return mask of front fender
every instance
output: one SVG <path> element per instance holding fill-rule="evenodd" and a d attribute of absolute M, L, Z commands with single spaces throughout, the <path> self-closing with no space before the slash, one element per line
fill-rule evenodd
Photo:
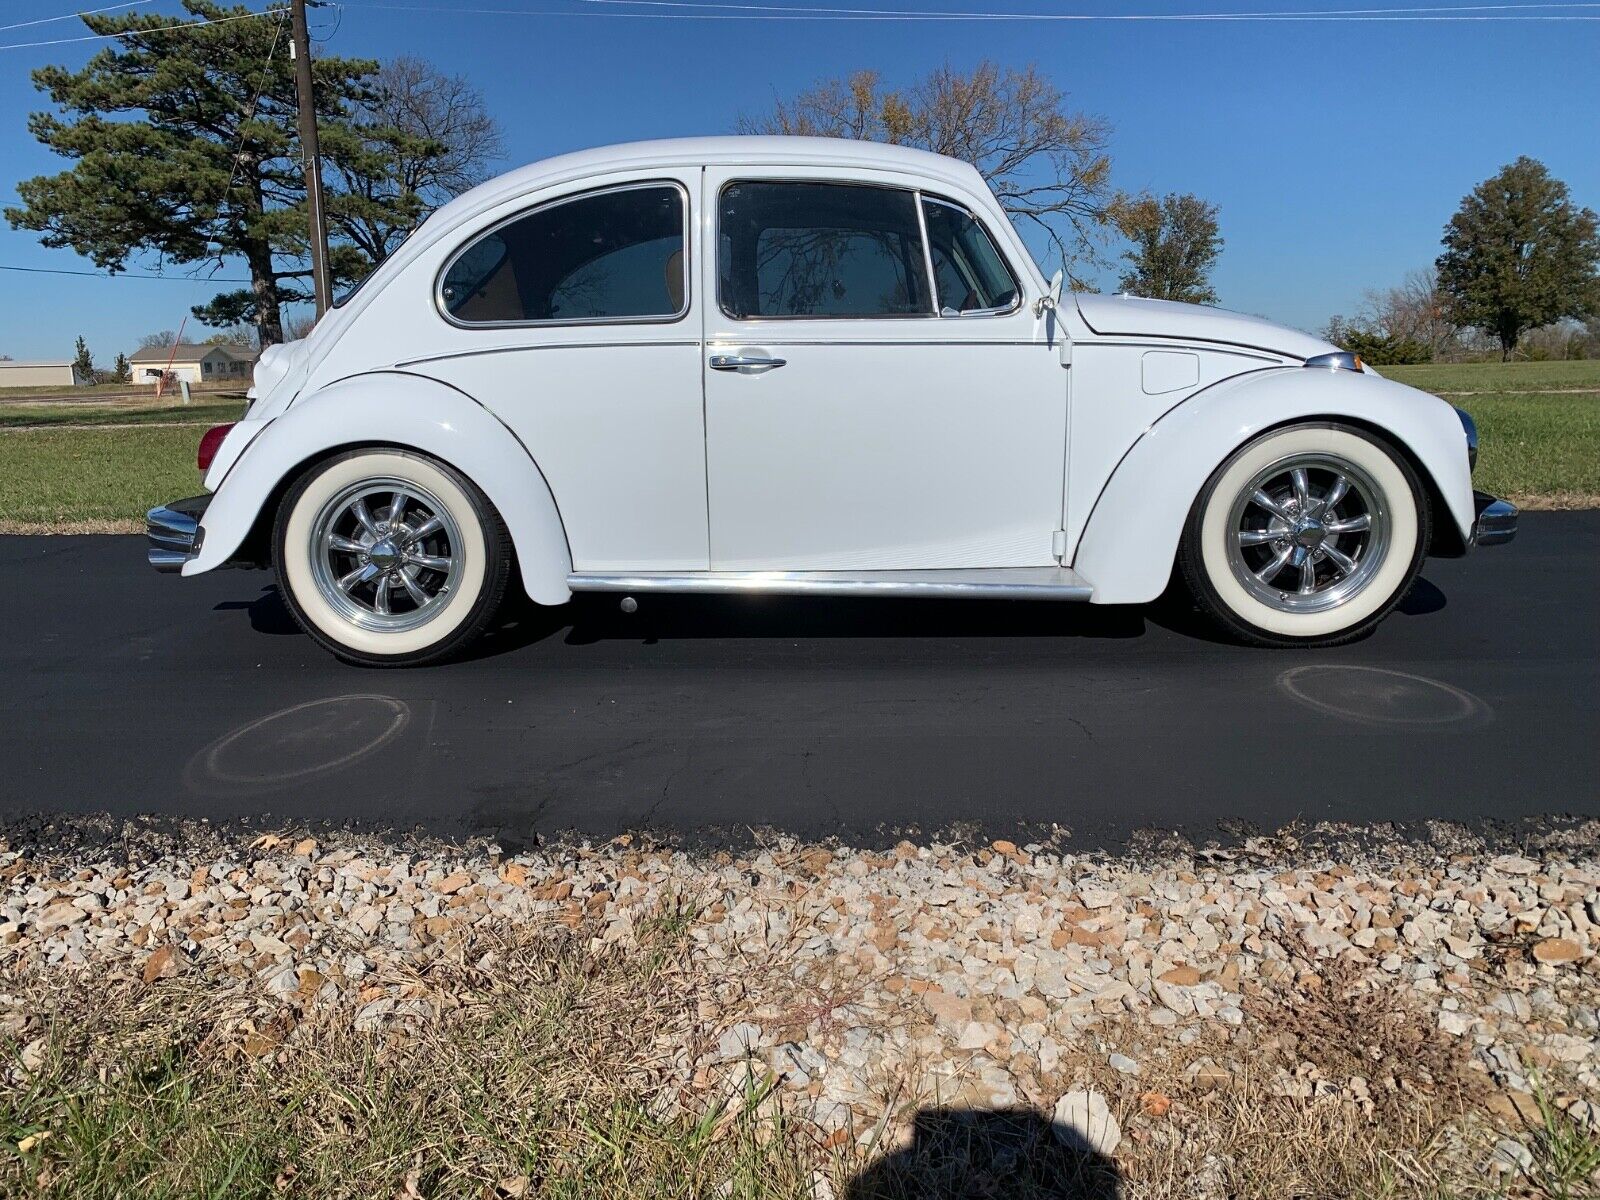
<path fill-rule="evenodd" d="M 1270 428 L 1303 419 L 1349 420 L 1375 428 L 1409 450 L 1436 486 L 1464 540 L 1469 534 L 1475 510 L 1464 430 L 1451 406 L 1439 398 L 1378 376 L 1339 370 L 1294 367 L 1247 375 L 1199 393 L 1165 414 L 1129 449 L 1096 500 L 1071 564 L 1093 586 L 1095 603 L 1145 603 L 1158 597 L 1167 585 L 1186 518 L 1209 477 L 1235 450 Z"/>
<path fill-rule="evenodd" d="M 183 575 L 198 574 L 222 565 L 239 550 L 275 490 L 310 462 L 350 445 L 377 444 L 413 449 L 446 462 L 472 480 L 494 504 L 511 534 L 527 594 L 539 604 L 559 604 L 570 598 L 571 557 L 562 521 L 549 487 L 528 451 L 496 417 L 467 395 L 438 381 L 402 372 L 384 371 L 355 376 L 298 399 L 283 414 L 255 431 L 240 430 L 248 440 L 222 478 L 200 525 L 204 533 L 201 552 L 182 567 Z"/>

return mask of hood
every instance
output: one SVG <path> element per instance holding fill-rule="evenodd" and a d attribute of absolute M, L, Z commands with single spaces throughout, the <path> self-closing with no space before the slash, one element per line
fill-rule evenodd
<path fill-rule="evenodd" d="M 1323 339 L 1252 316 L 1199 305 L 1118 295 L 1079 294 L 1074 297 L 1082 318 L 1095 334 L 1170 338 L 1182 341 L 1203 341 L 1259 349 L 1303 359 L 1338 349 Z"/>

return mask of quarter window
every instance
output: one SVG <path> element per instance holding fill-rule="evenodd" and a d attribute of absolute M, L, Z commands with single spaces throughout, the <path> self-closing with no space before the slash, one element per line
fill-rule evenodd
<path fill-rule="evenodd" d="M 973 312 L 1007 310 L 1015 305 L 1019 296 L 1018 285 L 984 227 L 966 210 L 944 201 L 923 197 L 923 207 L 941 316 L 950 316 Z"/>
<path fill-rule="evenodd" d="M 461 251 L 443 274 L 440 295 L 445 311 L 457 321 L 473 324 L 626 320 L 675 317 L 685 311 L 686 282 L 684 198 L 678 186 L 659 184 L 611 190 L 549 205 L 498 227 Z"/>
<path fill-rule="evenodd" d="M 873 318 L 932 314 L 932 304 L 914 195 L 905 190 L 859 185 L 798 182 L 743 182 L 724 187 L 719 200 L 718 235 L 719 301 L 724 311 L 733 318 Z"/>

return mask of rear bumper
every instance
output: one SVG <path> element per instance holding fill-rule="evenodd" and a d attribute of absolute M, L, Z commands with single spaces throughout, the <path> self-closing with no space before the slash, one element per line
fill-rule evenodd
<path fill-rule="evenodd" d="M 1519 514 L 1518 509 L 1509 502 L 1480 491 L 1474 491 L 1475 514 L 1470 541 L 1472 546 L 1491 546 L 1511 542 L 1516 534 Z"/>
<path fill-rule="evenodd" d="M 147 514 L 148 561 L 153 568 L 164 573 L 176 573 L 198 552 L 203 536 L 200 521 L 211 499 L 210 495 L 181 499 L 151 510 Z"/>

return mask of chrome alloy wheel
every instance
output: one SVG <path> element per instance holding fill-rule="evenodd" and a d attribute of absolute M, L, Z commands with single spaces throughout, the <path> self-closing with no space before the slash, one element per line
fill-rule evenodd
<path fill-rule="evenodd" d="M 1235 499 L 1228 523 L 1228 560 L 1235 576 L 1252 596 L 1284 613 L 1324 612 L 1348 602 L 1369 583 L 1381 566 L 1389 541 L 1390 516 L 1382 490 L 1364 470 L 1338 456 L 1301 454 L 1275 462 L 1257 474 Z"/>
<path fill-rule="evenodd" d="M 397 478 L 366 479 L 342 490 L 323 505 L 311 525 L 311 567 L 316 586 L 327 603 L 348 620 L 365 629 L 389 632 L 410 631 L 428 622 L 442 610 L 460 580 L 462 535 L 447 507 L 426 490 Z"/>

